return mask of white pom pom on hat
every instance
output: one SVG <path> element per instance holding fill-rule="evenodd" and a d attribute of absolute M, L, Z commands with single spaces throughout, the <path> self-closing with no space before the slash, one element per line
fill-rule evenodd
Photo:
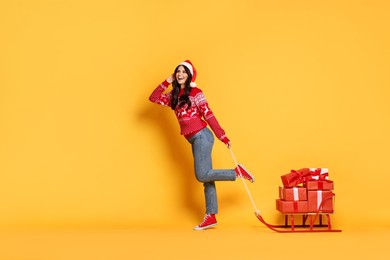
<path fill-rule="evenodd" d="M 196 87 L 196 83 L 195 82 L 197 74 L 197 72 L 194 66 L 193 65 L 190 60 L 186 60 L 182 62 L 178 65 L 182 65 L 189 69 L 192 76 L 192 79 L 190 85 L 192 87 Z"/>

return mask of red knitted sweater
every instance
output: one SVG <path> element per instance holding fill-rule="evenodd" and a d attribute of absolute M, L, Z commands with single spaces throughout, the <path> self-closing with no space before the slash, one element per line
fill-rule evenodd
<path fill-rule="evenodd" d="M 189 96 L 191 102 L 191 106 L 188 110 L 186 104 L 182 107 L 177 106 L 174 111 L 179 123 L 182 135 L 183 135 L 188 139 L 201 130 L 206 127 L 208 122 L 216 137 L 220 140 L 226 144 L 230 141 L 227 137 L 224 130 L 222 129 L 209 106 L 207 101 L 203 93 L 200 89 L 195 87 L 191 89 Z M 169 87 L 169 83 L 165 80 L 153 91 L 149 98 L 150 101 L 157 104 L 170 107 L 171 96 L 171 92 L 165 93 L 163 92 Z M 183 94 L 184 90 L 180 89 L 179 96 Z M 204 119 L 203 121 L 202 116 Z"/>

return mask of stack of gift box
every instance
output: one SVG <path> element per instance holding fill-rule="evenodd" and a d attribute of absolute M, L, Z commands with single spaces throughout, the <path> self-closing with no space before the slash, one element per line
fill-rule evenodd
<path fill-rule="evenodd" d="M 334 183 L 328 177 L 328 168 L 304 168 L 299 170 L 293 170 L 289 173 L 281 176 L 283 187 L 279 187 L 279 199 L 276 200 L 276 209 L 281 212 L 286 214 L 295 213 L 314 213 L 318 212 L 325 213 L 333 213 L 333 195 Z"/>

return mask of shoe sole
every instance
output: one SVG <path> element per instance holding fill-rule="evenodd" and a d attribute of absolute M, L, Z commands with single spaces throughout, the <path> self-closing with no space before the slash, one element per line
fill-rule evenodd
<path fill-rule="evenodd" d="M 245 168 L 240 164 L 237 165 L 240 166 L 243 170 L 244 168 L 244 171 L 253 179 L 249 179 L 251 180 L 244 178 L 242 175 L 243 178 L 253 183 L 255 180 L 255 179 L 251 173 Z"/>
<path fill-rule="evenodd" d="M 208 229 L 213 227 L 217 225 L 217 223 L 214 223 L 216 224 L 212 224 L 204 227 L 196 227 L 198 226 L 194 227 L 194 230 L 198 230 L 196 231 Z"/>

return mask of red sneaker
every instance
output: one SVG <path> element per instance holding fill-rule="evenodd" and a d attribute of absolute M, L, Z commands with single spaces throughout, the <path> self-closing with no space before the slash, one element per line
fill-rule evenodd
<path fill-rule="evenodd" d="M 238 165 L 235 169 L 237 178 L 239 178 L 243 177 L 243 178 L 248 180 L 252 182 L 252 184 L 255 180 L 254 178 L 242 165 L 238 164 Z"/>
<path fill-rule="evenodd" d="M 204 218 L 202 223 L 197 226 L 194 227 L 194 230 L 204 230 L 213 227 L 217 225 L 217 221 L 215 215 L 216 214 L 206 214 Z"/>

